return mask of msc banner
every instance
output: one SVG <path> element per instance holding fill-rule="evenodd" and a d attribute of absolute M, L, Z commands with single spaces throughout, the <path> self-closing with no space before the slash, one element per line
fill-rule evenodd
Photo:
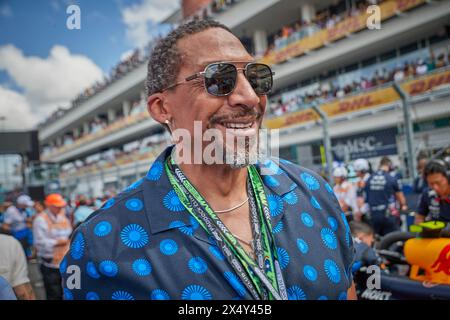
<path fill-rule="evenodd" d="M 336 138 L 331 141 L 334 159 L 338 161 L 345 161 L 354 160 L 360 158 L 368 158 L 380 156 L 396 154 L 397 152 L 396 140 L 397 128 L 389 128 L 385 129 L 341 138 Z"/>
<path fill-rule="evenodd" d="M 323 46 L 328 43 L 335 41 L 344 37 L 349 34 L 365 29 L 367 24 L 368 14 L 365 12 L 358 16 L 348 17 L 331 28 L 321 30 L 310 36 L 297 41 L 277 51 L 271 53 L 262 58 L 261 63 L 276 64 L 286 60 L 303 54 L 308 51 L 316 49 Z M 389 1 L 386 1 L 379 5 L 381 14 L 380 20 L 383 21 L 394 16 L 399 12 L 406 11 L 424 3 L 425 3 L 425 0 L 393 0 Z"/>

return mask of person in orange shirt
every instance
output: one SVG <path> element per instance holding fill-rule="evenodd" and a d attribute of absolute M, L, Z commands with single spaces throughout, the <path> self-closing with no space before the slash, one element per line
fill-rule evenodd
<path fill-rule="evenodd" d="M 43 277 L 47 298 L 49 300 L 61 300 L 63 296 L 61 282 L 61 276 L 59 272 L 60 264 L 64 256 L 69 251 L 69 239 L 72 232 L 72 227 L 70 222 L 65 213 L 66 202 L 60 194 L 50 194 L 45 199 L 46 210 L 38 214 L 34 220 L 33 225 L 33 233 L 38 259 L 40 263 L 40 269 Z"/>

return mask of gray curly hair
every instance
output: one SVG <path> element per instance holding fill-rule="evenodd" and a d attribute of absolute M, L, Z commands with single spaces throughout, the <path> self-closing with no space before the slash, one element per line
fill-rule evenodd
<path fill-rule="evenodd" d="M 207 19 L 205 20 L 194 20 L 185 24 L 181 25 L 171 32 L 157 43 L 152 52 L 149 59 L 146 86 L 148 96 L 161 91 L 175 82 L 179 72 L 182 62 L 181 54 L 177 47 L 177 41 L 189 35 L 195 34 L 211 28 L 222 28 L 232 33 L 229 28 L 217 21 Z"/>

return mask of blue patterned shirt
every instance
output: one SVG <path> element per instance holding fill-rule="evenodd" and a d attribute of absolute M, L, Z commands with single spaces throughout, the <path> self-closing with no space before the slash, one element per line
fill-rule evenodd
<path fill-rule="evenodd" d="M 117 196 L 106 202 L 103 207 L 93 214 L 77 229 L 72 238 L 71 247 L 61 264 L 65 299 L 195 299 L 214 299 L 227 300 L 252 298 L 212 238 L 185 209 L 171 185 L 164 169 L 164 161 L 171 151 L 169 146 L 152 165 L 146 177 L 134 183 Z M 354 255 L 354 249 L 349 227 L 331 187 L 317 174 L 282 159 L 279 166 L 272 160 L 257 166 L 259 172 L 262 166 L 269 166 L 276 174 L 262 176 L 271 214 L 276 246 L 289 299 L 346 299 L 347 291 L 352 282 L 351 268 Z M 78 266 L 81 275 L 79 288 L 73 286 L 72 265 Z"/>

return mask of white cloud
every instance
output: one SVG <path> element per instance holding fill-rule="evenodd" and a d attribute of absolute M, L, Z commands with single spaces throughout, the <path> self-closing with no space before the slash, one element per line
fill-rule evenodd
<path fill-rule="evenodd" d="M 121 10 L 123 23 L 126 25 L 126 35 L 130 42 L 135 46 L 140 47 L 144 47 L 152 37 L 151 36 L 151 32 L 149 27 L 155 27 L 156 23 L 160 22 L 166 18 L 176 10 L 179 6 L 179 0 L 142 0 L 142 2 L 125 7 Z"/>
<path fill-rule="evenodd" d="M 21 94 L 0 85 L 0 117 L 6 117 L 6 120 L 1 122 L 1 129 L 12 130 L 27 130 L 32 128 L 37 122 L 36 116 L 33 116 L 31 108 L 26 98 Z"/>
<path fill-rule="evenodd" d="M 49 56 L 46 59 L 33 56 L 24 56 L 23 51 L 10 44 L 0 47 L 0 70 L 5 70 L 18 87 L 24 90 L 24 96 L 27 100 L 32 112 L 39 120 L 53 111 L 59 106 L 68 106 L 70 101 L 90 85 L 96 81 L 102 79 L 103 75 L 101 70 L 95 63 L 85 56 L 81 55 L 73 54 L 64 46 L 56 45 L 51 48 Z"/>

